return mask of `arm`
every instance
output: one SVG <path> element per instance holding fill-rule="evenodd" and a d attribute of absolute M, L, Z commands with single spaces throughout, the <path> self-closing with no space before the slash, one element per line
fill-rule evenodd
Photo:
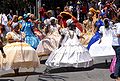
<path fill-rule="evenodd" d="M 8 43 L 19 42 L 21 42 L 21 40 L 17 39 L 18 38 L 14 39 L 11 32 L 9 32 L 6 34 L 6 38 L 8 42 Z"/>
<path fill-rule="evenodd" d="M 0 41 L 0 49 L 2 53 L 3 58 L 7 57 L 6 56 L 4 52 L 3 47 L 4 46 L 1 40 Z"/>
<path fill-rule="evenodd" d="M 120 38 L 120 34 L 115 35 L 119 38 Z"/>
<path fill-rule="evenodd" d="M 117 31 L 117 35 L 116 35 L 119 39 L 120 35 L 120 29 L 119 24 L 116 25 Z"/>

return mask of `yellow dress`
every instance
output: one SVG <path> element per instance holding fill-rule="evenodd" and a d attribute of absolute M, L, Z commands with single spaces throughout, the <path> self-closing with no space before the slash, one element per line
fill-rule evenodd
<path fill-rule="evenodd" d="M 91 38 L 94 34 L 94 30 L 93 32 L 94 28 L 94 22 L 88 21 L 90 20 L 85 20 L 84 22 L 83 20 L 83 24 L 85 31 L 84 33 L 83 31 L 83 35 L 84 39 L 81 41 L 84 46 L 87 46 Z"/>

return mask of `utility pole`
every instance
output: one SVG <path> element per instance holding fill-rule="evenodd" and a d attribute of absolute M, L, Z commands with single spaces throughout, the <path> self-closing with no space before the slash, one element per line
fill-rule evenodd
<path fill-rule="evenodd" d="M 39 9 L 41 8 L 41 0 L 39 0 L 38 3 L 38 18 L 40 19 Z"/>
<path fill-rule="evenodd" d="M 36 16 L 38 19 L 38 0 L 36 0 Z"/>
<path fill-rule="evenodd" d="M 31 7 L 32 8 L 30 3 L 29 10 L 30 8 L 30 13 L 32 13 Z"/>
<path fill-rule="evenodd" d="M 38 18 L 40 21 L 40 15 L 39 10 L 41 6 L 41 0 L 38 0 Z M 38 24 L 38 28 L 40 31 L 40 24 Z"/>

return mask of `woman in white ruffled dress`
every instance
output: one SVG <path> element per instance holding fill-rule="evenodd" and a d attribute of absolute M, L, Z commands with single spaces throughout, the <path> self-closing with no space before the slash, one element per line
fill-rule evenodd
<path fill-rule="evenodd" d="M 69 27 L 67 28 L 62 29 L 61 33 L 65 35 L 64 39 L 63 40 L 60 48 L 58 48 L 51 53 L 45 64 L 49 67 L 55 68 L 64 67 L 77 67 L 75 68 L 82 67 L 88 67 L 92 65 L 92 61 L 93 62 L 91 57 L 87 49 L 80 43 L 79 39 L 78 39 L 80 35 L 77 34 L 75 30 L 76 30 L 76 27 L 73 25 L 72 20 L 73 19 L 69 19 L 65 22 L 67 22 Z"/>
<path fill-rule="evenodd" d="M 90 55 L 95 59 L 103 60 L 107 60 L 108 58 L 108 60 L 112 59 L 115 54 L 115 53 L 112 47 L 112 35 L 113 31 L 111 26 L 110 28 L 109 21 L 110 20 L 106 19 L 104 21 L 105 26 L 101 26 L 100 28 L 100 32 L 102 35 L 101 39 L 97 41 L 93 44 L 91 46 L 89 50 Z"/>
<path fill-rule="evenodd" d="M 47 26 L 47 32 L 48 30 L 46 37 L 43 38 L 40 42 L 36 50 L 37 54 L 40 55 L 47 54 L 48 55 L 56 48 L 58 48 L 60 42 L 61 36 L 59 33 L 60 24 L 59 26 L 56 21 L 57 21 L 56 18 L 52 17 L 49 19 L 48 20 L 50 24 Z"/>
<path fill-rule="evenodd" d="M 25 39 L 25 34 L 22 32 L 20 32 L 20 24 L 16 23 L 15 23 L 11 26 L 13 27 L 13 31 L 12 32 L 8 32 L 6 35 L 6 38 L 8 42 L 3 48 L 4 52 L 6 55 L 6 56 L 4 59 L 1 55 L 0 58 L 0 69 L 5 70 L 15 69 L 14 70 L 16 75 L 20 74 L 19 73 L 19 68 L 28 68 L 32 67 L 34 68 L 39 67 L 40 64 L 39 59 L 35 51 L 35 49 L 34 49 L 28 44 L 23 42 L 24 37 Z"/>

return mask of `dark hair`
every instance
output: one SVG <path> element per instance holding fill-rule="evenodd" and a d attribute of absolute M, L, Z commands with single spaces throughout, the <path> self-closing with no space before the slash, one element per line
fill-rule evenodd
<path fill-rule="evenodd" d="M 45 31 L 46 35 L 49 31 L 50 27 L 49 24 L 47 27 L 46 25 Z"/>
<path fill-rule="evenodd" d="M 104 20 L 105 28 L 109 28 L 109 20 L 107 19 Z"/>
<path fill-rule="evenodd" d="M 74 23 L 72 23 L 68 26 L 69 28 L 69 30 L 73 30 L 73 32 L 76 28 Z"/>

